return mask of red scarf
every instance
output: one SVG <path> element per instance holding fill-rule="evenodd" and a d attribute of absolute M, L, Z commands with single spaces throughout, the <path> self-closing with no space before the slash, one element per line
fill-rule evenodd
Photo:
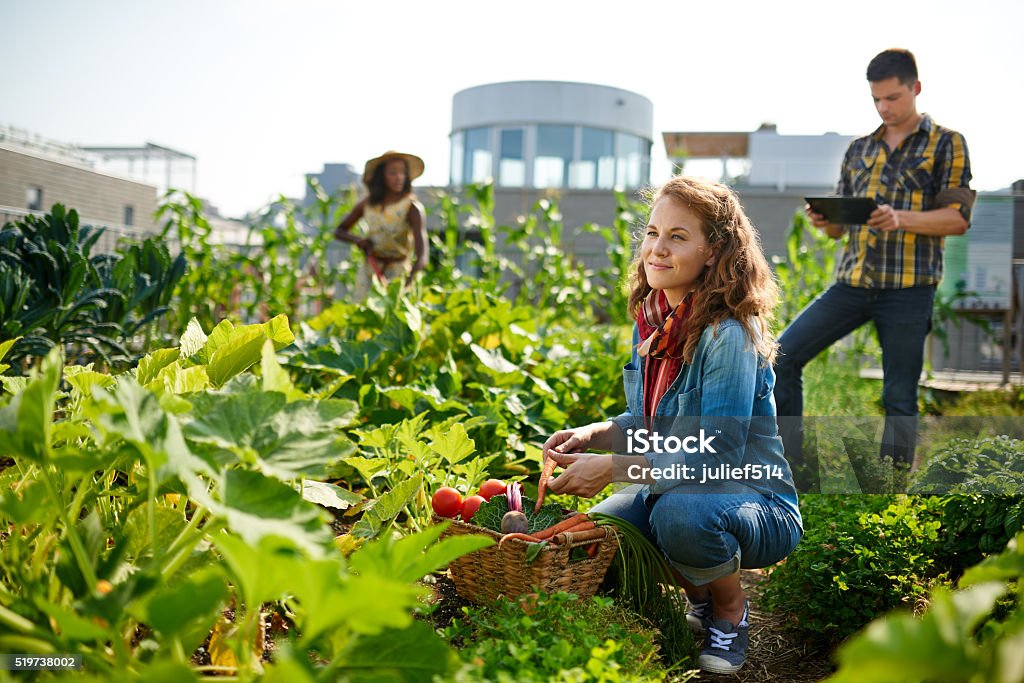
<path fill-rule="evenodd" d="M 688 293 L 673 310 L 663 290 L 654 290 L 642 303 L 637 322 L 641 342 L 638 347 L 639 356 L 646 358 L 643 387 L 644 414 L 648 418 L 653 417 L 660 401 L 679 374 L 683 365 L 683 349 L 687 333 L 689 315 L 692 311 L 693 293 Z"/>

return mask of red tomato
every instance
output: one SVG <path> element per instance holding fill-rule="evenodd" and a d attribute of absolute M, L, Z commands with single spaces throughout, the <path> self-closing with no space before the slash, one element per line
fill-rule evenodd
<path fill-rule="evenodd" d="M 496 479 L 489 479 L 482 484 L 478 494 L 488 502 L 494 495 L 505 494 L 506 485 L 503 481 Z"/>
<path fill-rule="evenodd" d="M 463 501 L 462 496 L 456 489 L 449 487 L 441 487 L 433 495 L 431 502 L 434 512 L 439 516 L 449 518 L 454 518 L 460 513 Z"/>
<path fill-rule="evenodd" d="M 472 495 L 467 497 L 466 497 L 463 503 L 461 513 L 462 519 L 467 522 L 471 520 L 479 508 L 487 500 L 479 495 Z"/>

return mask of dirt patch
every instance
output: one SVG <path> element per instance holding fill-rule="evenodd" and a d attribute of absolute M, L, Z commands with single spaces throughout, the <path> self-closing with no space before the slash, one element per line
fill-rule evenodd
<path fill-rule="evenodd" d="M 750 604 L 750 644 L 747 661 L 739 673 L 730 675 L 719 675 L 702 672 L 696 680 L 721 681 L 733 681 L 747 683 L 785 682 L 790 683 L 816 683 L 828 677 L 834 670 L 827 651 L 813 648 L 786 631 L 784 618 L 758 609 L 766 576 L 762 570 L 741 570 L 741 583 L 747 593 Z"/>

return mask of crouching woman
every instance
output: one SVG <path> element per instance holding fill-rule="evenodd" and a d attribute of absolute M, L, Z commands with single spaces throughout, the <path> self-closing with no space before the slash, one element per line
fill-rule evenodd
<path fill-rule="evenodd" d="M 676 176 L 652 194 L 650 215 L 631 274 L 630 312 L 635 321 L 632 356 L 623 371 L 627 412 L 606 421 L 556 432 L 544 443 L 544 454 L 566 469 L 549 484 L 552 491 L 592 497 L 612 482 L 634 483 L 599 503 L 593 510 L 623 518 L 641 530 L 663 553 L 688 597 L 687 620 L 693 630 L 707 634 L 698 665 L 707 672 L 737 672 L 746 660 L 750 608 L 740 581 L 739 569 L 765 567 L 780 561 L 794 549 L 802 534 L 802 522 L 792 477 L 778 432 L 773 394 L 775 342 L 768 329 L 779 292 L 755 231 L 734 193 L 724 185 Z M 610 456 L 587 451 L 611 451 L 619 455 Z"/>

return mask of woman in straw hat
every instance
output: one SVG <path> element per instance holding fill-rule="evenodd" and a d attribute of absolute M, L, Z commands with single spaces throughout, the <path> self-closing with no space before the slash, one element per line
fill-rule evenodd
<path fill-rule="evenodd" d="M 367 161 L 362 179 L 369 191 L 342 220 L 335 231 L 335 238 L 355 245 L 365 253 L 366 258 L 358 273 L 355 294 L 356 299 L 364 299 L 372 285 L 372 279 L 376 278 L 385 283 L 397 277 L 405 277 L 407 285 L 427 264 L 428 244 L 424 221 L 424 210 L 412 192 L 411 181 L 423 174 L 424 166 L 423 160 L 414 155 L 389 150 L 385 154 Z M 350 231 L 361 218 L 363 222 L 362 236 L 355 235 Z"/>

